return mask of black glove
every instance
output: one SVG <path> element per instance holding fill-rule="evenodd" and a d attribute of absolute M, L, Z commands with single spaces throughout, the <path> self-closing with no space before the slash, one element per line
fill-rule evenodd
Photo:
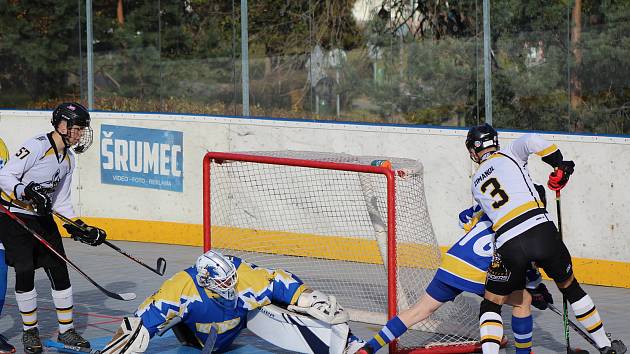
<path fill-rule="evenodd" d="M 26 199 L 30 200 L 35 212 L 40 215 L 46 215 L 52 213 L 52 203 L 50 197 L 45 193 L 44 189 L 41 185 L 31 181 L 24 189 L 24 195 Z"/>
<path fill-rule="evenodd" d="M 553 300 L 552 296 L 549 292 L 545 284 L 541 283 L 534 289 L 526 289 L 531 294 L 532 298 L 532 305 L 540 310 L 544 310 L 548 308 L 547 304 L 549 303 L 553 304 Z"/>
<path fill-rule="evenodd" d="M 76 225 L 70 224 L 64 224 L 63 226 L 75 241 L 79 241 L 87 244 L 93 246 L 97 246 L 103 243 L 106 239 L 106 232 L 99 228 L 87 225 L 78 218 L 75 222 Z"/>

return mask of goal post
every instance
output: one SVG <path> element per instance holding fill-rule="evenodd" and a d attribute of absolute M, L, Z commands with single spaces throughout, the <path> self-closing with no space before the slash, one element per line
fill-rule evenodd
<path fill-rule="evenodd" d="M 416 160 L 314 152 L 279 151 L 275 152 L 246 152 L 240 153 L 208 152 L 203 159 L 203 200 L 204 250 L 215 248 L 263 267 L 285 269 L 295 274 L 311 287 L 335 296 L 351 315 L 351 320 L 380 325 L 419 300 L 440 264 L 441 254 L 429 217 L 424 190 L 422 165 Z M 474 351 L 478 346 L 476 313 L 467 301 L 458 298 L 455 302 L 447 304 L 430 318 L 415 326 L 398 340 L 390 344 L 390 353 L 462 353 Z M 389 166 L 371 165 L 378 160 L 391 161 Z"/>

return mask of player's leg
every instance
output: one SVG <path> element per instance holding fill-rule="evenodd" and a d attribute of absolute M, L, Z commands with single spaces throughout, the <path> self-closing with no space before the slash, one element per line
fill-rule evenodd
<path fill-rule="evenodd" d="M 512 322 L 512 330 L 515 340 L 515 353 L 520 354 L 527 354 L 531 353 L 532 344 L 533 318 L 531 312 L 531 295 L 526 291 L 516 291 L 509 295 L 506 303 L 507 303 L 513 306 L 511 324 Z"/>
<path fill-rule="evenodd" d="M 523 290 L 525 285 L 525 275 L 528 263 L 527 257 L 524 255 L 520 246 L 520 240 L 524 236 L 519 236 L 504 243 L 500 248 L 496 250 L 487 273 L 486 286 L 486 290 L 484 297 L 480 305 L 480 336 L 483 353 L 498 354 L 503 333 L 503 323 L 501 315 L 501 307 L 506 302 L 509 295 L 514 291 L 519 290 Z"/>
<path fill-rule="evenodd" d="M 408 328 L 426 319 L 432 314 L 444 303 L 453 299 L 463 291 L 453 287 L 435 278 L 434 278 L 427 288 L 425 293 L 418 302 L 398 315 L 388 321 L 382 329 L 371 339 L 366 344 L 363 349 L 357 351 L 358 354 L 373 353 L 400 336 L 406 332 Z"/>
<path fill-rule="evenodd" d="M 16 223 L 3 214 L 0 217 L 0 227 L 2 227 L 3 244 L 6 250 L 5 255 L 6 263 L 14 268 L 15 276 L 15 292 L 16 300 L 21 316 L 23 324 L 23 330 L 22 341 L 25 354 L 42 353 L 42 346 L 38 330 L 37 307 L 37 293 L 34 287 L 34 280 L 35 268 L 33 256 L 34 250 L 36 245 L 33 237 L 27 233 Z M 33 216 L 19 216 L 31 227 L 38 226 Z"/>
<path fill-rule="evenodd" d="M 589 333 L 599 347 L 602 353 L 624 353 L 626 349 L 622 342 L 617 340 L 611 342 L 607 335 L 601 318 L 592 299 L 583 289 L 573 274 L 571 256 L 566 246 L 560 238 L 556 228 L 552 223 L 545 223 L 538 226 L 541 230 L 531 238 L 528 251 L 533 253 L 536 261 L 556 283 L 559 289 L 570 305 L 578 321 Z"/>
<path fill-rule="evenodd" d="M 39 248 L 38 259 L 38 263 L 43 266 L 46 274 L 50 280 L 51 288 L 51 292 L 57 315 L 59 330 L 58 341 L 65 344 L 79 347 L 90 348 L 90 343 L 79 335 L 74 328 L 73 319 L 73 293 L 68 272 L 67 265 L 62 261 L 55 257 L 46 250 Z M 57 250 L 63 254 L 65 254 L 61 237 L 56 225 L 51 217 L 42 217 L 41 223 L 47 232 L 43 234 L 49 243 Z"/>
<path fill-rule="evenodd" d="M 7 287 L 7 266 L 5 262 L 5 250 L 2 248 L 0 248 L 0 319 L 2 313 L 3 307 L 5 300 L 6 291 Z M 0 334 L 0 354 L 4 354 L 11 353 L 15 352 L 15 348 L 9 343 L 5 337 Z M 0 242 L 0 246 L 2 245 Z"/>

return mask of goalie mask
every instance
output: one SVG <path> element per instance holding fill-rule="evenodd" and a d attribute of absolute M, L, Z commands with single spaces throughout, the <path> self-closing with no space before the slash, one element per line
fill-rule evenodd
<path fill-rule="evenodd" d="M 80 104 L 72 102 L 73 103 L 62 103 L 54 110 L 51 122 L 54 128 L 62 137 L 66 146 L 71 146 L 75 153 L 81 153 L 87 150 L 92 143 L 93 137 L 93 133 L 90 126 L 91 120 L 90 115 L 86 108 Z M 67 123 L 67 130 L 65 134 L 62 134 L 57 130 L 59 125 L 64 119 Z M 69 136 L 72 129 L 80 136 L 77 142 L 73 143 L 70 142 L 70 137 Z"/>
<path fill-rule="evenodd" d="M 196 278 L 198 285 L 207 289 L 219 295 L 219 298 L 214 298 L 220 303 L 233 308 L 236 304 L 236 293 L 235 289 L 237 281 L 237 273 L 234 264 L 227 258 L 218 252 L 211 250 L 202 255 L 198 258 L 195 265 L 197 272 Z"/>

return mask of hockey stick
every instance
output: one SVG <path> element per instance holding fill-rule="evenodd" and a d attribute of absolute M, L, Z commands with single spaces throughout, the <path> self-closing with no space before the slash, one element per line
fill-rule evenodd
<path fill-rule="evenodd" d="M 214 325 L 211 325 L 210 332 L 204 344 L 204 346 L 201 352 L 201 354 L 210 354 L 214 348 L 214 347 L 218 334 L 217 330 Z"/>
<path fill-rule="evenodd" d="M 157 264 L 156 268 L 152 268 L 138 259 L 124 251 L 115 245 L 106 240 L 103 243 L 130 259 L 150 270 L 158 275 L 163 276 L 165 272 L 166 268 L 166 260 L 160 256 L 157 260 Z M 85 228 L 74 221 L 59 213 L 53 210 L 53 214 L 59 218 L 64 222 L 72 225 L 81 230 L 86 231 Z"/>
<path fill-rule="evenodd" d="M 599 348 L 593 339 L 579 326 L 574 322 L 570 320 L 569 319 L 568 324 L 569 326 L 582 337 L 590 344 L 599 351 Z M 562 317 L 563 317 L 563 313 L 554 305 L 550 303 L 547 304 L 547 305 L 549 309 L 558 315 Z"/>
<path fill-rule="evenodd" d="M 568 306 L 566 297 L 563 293 L 562 299 L 563 297 L 563 321 L 564 333 L 566 344 L 566 348 L 567 354 L 571 353 L 569 330 Z M 560 195 L 560 190 L 556 190 L 556 205 L 558 224 L 558 230 L 561 241 L 563 237 L 562 230 L 561 206 Z"/>
<path fill-rule="evenodd" d="M 100 350 L 69 345 L 54 341 L 50 340 L 44 340 L 43 345 L 50 348 L 54 348 L 60 351 L 72 353 L 81 353 L 100 354 Z"/>
<path fill-rule="evenodd" d="M 112 298 L 125 301 L 129 301 L 136 298 L 136 293 L 124 293 L 120 294 L 109 291 L 96 282 L 65 256 L 59 252 L 47 241 L 41 236 L 33 230 L 22 220 L 0 203 L 0 208 L 5 214 L 16 222 L 27 231 L 49 250 L 59 258 L 65 262 L 83 276 L 103 293 Z"/>

